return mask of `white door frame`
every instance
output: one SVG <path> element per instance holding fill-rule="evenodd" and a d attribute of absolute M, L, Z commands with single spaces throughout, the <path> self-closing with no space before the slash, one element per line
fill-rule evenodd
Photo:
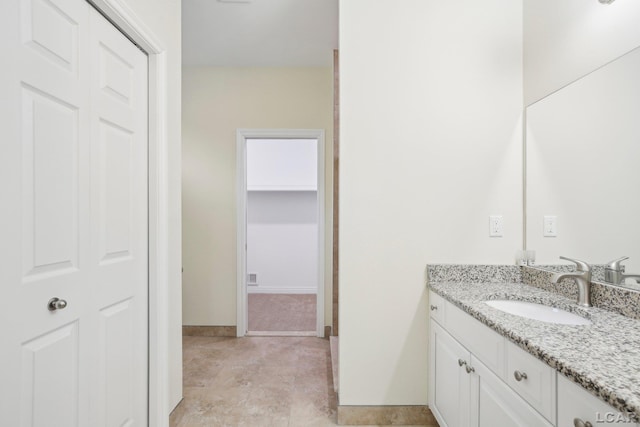
<path fill-rule="evenodd" d="M 166 126 L 168 115 L 166 97 L 167 77 L 166 50 L 151 31 L 147 27 L 144 20 L 119 0 L 86 0 L 110 20 L 130 39 L 149 55 L 149 86 L 148 91 L 149 101 L 148 116 L 149 136 L 148 164 L 149 218 L 149 245 L 148 249 L 149 271 L 149 377 L 148 399 L 149 405 L 149 426 L 168 427 L 170 411 L 168 397 L 169 380 L 168 295 L 168 200 L 167 130 Z"/>
<path fill-rule="evenodd" d="M 247 172 L 246 151 L 247 139 L 317 139 L 317 199 L 318 237 L 317 260 L 318 269 L 317 274 L 317 285 L 316 304 L 317 308 L 316 321 L 317 337 L 324 337 L 325 285 L 324 280 L 325 222 L 325 134 L 323 129 L 237 129 L 237 149 L 236 153 L 237 165 L 237 276 L 237 337 L 245 336 L 248 326 L 248 311 L 246 273 L 246 252 L 247 184 L 246 180 Z"/>

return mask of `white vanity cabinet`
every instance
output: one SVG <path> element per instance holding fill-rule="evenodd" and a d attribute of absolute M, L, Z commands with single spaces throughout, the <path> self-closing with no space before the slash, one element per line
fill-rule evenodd
<path fill-rule="evenodd" d="M 469 417 L 471 382 L 471 377 L 465 368 L 470 362 L 470 353 L 438 324 L 433 322 L 431 326 L 430 336 L 432 372 L 430 379 L 433 385 L 430 405 L 432 410 L 442 427 L 470 426 Z M 445 425 L 439 420 L 447 420 Z"/>
<path fill-rule="evenodd" d="M 588 392 L 578 385 L 562 375 L 558 375 L 557 383 L 558 391 L 558 426 L 594 427 L 605 426 L 619 426 L 636 427 L 639 425 L 629 421 L 624 415 L 617 410 Z"/>
<path fill-rule="evenodd" d="M 553 426 L 546 419 L 516 393 L 503 381 L 473 355 L 471 355 L 471 365 L 473 370 L 471 374 L 471 395 L 470 426 L 477 427 L 517 427 L 549 427 Z"/>
<path fill-rule="evenodd" d="M 504 338 L 457 308 L 431 293 L 431 302 L 430 354 L 430 407 L 441 427 L 507 427 L 511 426 L 542 427 L 553 426 L 546 419 L 505 383 L 505 345 Z M 448 332 L 450 325 L 452 334 Z"/>
<path fill-rule="evenodd" d="M 577 427 L 620 426 L 640 427 L 640 425 L 631 422 L 621 413 L 550 367 L 435 293 L 430 292 L 429 406 L 441 427 L 535 427 Z"/>

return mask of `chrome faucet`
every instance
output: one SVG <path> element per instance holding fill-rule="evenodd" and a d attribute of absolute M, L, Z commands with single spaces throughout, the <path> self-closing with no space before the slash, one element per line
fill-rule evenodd
<path fill-rule="evenodd" d="M 640 275 L 636 274 L 624 274 L 625 270 L 621 263 L 629 258 L 625 256 L 616 260 L 609 262 L 605 268 L 605 282 L 606 282 L 618 285 L 624 283 L 625 279 L 629 278 L 634 280 L 640 283 Z"/>
<path fill-rule="evenodd" d="M 590 298 L 590 290 L 592 273 L 591 268 L 587 263 L 582 261 L 560 256 L 560 259 L 570 261 L 576 264 L 576 272 L 564 273 L 557 273 L 553 275 L 552 280 L 553 283 L 559 283 L 561 280 L 569 278 L 574 279 L 578 287 L 578 295 L 577 304 L 586 307 L 591 307 Z"/>

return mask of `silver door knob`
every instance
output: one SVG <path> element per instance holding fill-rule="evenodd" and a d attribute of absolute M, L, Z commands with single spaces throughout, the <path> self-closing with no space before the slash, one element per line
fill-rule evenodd
<path fill-rule="evenodd" d="M 524 378 L 525 380 L 527 379 L 527 375 L 525 372 L 521 372 L 517 370 L 515 371 L 514 372 L 514 376 L 517 382 L 518 381 L 522 381 Z"/>
<path fill-rule="evenodd" d="M 50 311 L 54 311 L 63 309 L 67 307 L 67 301 L 65 300 L 55 297 L 51 299 L 50 299 L 48 303 L 48 310 Z"/>
<path fill-rule="evenodd" d="M 460 367 L 461 367 L 467 364 L 467 362 L 462 359 L 458 359 L 458 363 Z"/>
<path fill-rule="evenodd" d="M 467 365 L 465 368 L 467 373 L 469 374 L 473 372 L 475 372 L 475 368 L 471 366 Z"/>
<path fill-rule="evenodd" d="M 573 422 L 574 426 L 575 427 L 593 427 L 592 423 L 591 423 L 588 421 L 586 421 L 586 422 L 579 418 L 574 418 Z"/>
<path fill-rule="evenodd" d="M 430 309 L 433 311 L 437 310 L 438 308 L 438 306 L 436 305 L 430 305 Z"/>

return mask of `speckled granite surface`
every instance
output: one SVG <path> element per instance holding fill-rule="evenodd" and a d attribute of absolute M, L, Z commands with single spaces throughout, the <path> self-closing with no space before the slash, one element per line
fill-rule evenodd
<path fill-rule="evenodd" d="M 627 412 L 634 422 L 640 421 L 640 342 L 640 321 L 598 308 L 585 308 L 577 306 L 573 299 L 515 281 L 506 282 L 476 280 L 479 276 L 474 272 L 467 274 L 463 269 L 455 268 L 455 273 L 447 274 L 445 266 L 430 266 L 428 267 L 429 287 L 444 298 L 505 337 L 622 412 Z M 483 301 L 496 299 L 511 299 L 542 303 L 580 314 L 594 322 L 587 326 L 556 325 L 508 314 L 488 306 Z M 483 270 L 476 265 L 475 271 Z M 434 276 L 431 271 L 439 271 Z"/>
<path fill-rule="evenodd" d="M 431 282 L 440 282 L 444 281 L 457 282 L 522 282 L 521 269 L 519 266 L 495 265 L 480 265 L 458 264 L 429 264 L 427 267 L 428 280 Z"/>

